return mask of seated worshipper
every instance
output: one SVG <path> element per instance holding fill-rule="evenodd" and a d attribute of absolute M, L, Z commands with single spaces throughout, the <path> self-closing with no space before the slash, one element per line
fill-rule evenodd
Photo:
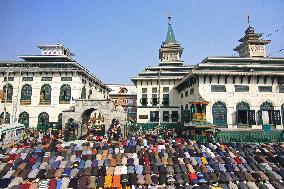
<path fill-rule="evenodd" d="M 171 185 L 176 183 L 176 181 L 173 176 L 174 175 L 168 174 L 167 177 L 167 184 Z"/>
<path fill-rule="evenodd" d="M 145 183 L 145 179 L 144 175 L 140 174 L 138 174 L 137 177 L 137 184 L 140 185 L 144 185 Z"/>
<path fill-rule="evenodd" d="M 90 176 L 88 180 L 88 182 L 87 189 L 91 189 L 96 188 L 96 177 L 94 176 Z"/>
<path fill-rule="evenodd" d="M 183 185 L 184 183 L 183 179 L 181 178 L 180 174 L 175 174 L 174 177 L 176 181 L 176 184 L 179 185 Z M 152 178 L 152 180 L 153 180 L 153 179 Z"/>
<path fill-rule="evenodd" d="M 112 180 L 113 180 L 112 176 L 108 175 L 106 176 L 105 177 L 104 188 L 112 188 L 113 185 Z"/>
<path fill-rule="evenodd" d="M 97 187 L 99 187 L 103 188 L 104 186 L 105 180 L 105 176 L 99 176 L 99 178 L 98 176 L 96 180 L 97 182 Z"/>
<path fill-rule="evenodd" d="M 121 181 L 121 177 L 119 175 L 115 175 L 114 177 L 113 175 L 113 180 L 112 187 L 115 188 L 122 188 Z"/>
<path fill-rule="evenodd" d="M 128 177 L 129 181 L 128 181 L 130 186 L 136 186 L 137 184 L 137 178 L 135 174 L 129 174 L 129 179 Z"/>
<path fill-rule="evenodd" d="M 129 186 L 129 179 L 127 174 L 123 174 L 121 175 L 120 175 L 122 188 L 123 187 Z"/>

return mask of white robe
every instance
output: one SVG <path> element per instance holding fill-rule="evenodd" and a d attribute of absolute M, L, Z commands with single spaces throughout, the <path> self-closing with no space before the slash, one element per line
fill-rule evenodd
<path fill-rule="evenodd" d="M 262 115 L 263 125 L 268 125 L 269 123 L 269 116 L 268 111 L 262 111 Z"/>

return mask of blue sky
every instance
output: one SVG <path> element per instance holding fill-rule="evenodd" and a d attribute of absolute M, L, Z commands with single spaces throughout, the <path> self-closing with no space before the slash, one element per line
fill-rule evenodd
<path fill-rule="evenodd" d="M 116 83 L 131 84 L 130 77 L 135 76 L 147 66 L 158 65 L 158 50 L 166 36 L 168 11 L 170 10 L 172 17 L 172 24 L 176 38 L 184 48 L 183 59 L 186 64 L 196 64 L 202 61 L 206 56 L 230 56 L 236 53 L 232 49 L 238 45 L 238 40 L 242 37 L 247 26 L 247 11 L 251 14 L 252 25 L 256 31 L 262 33 L 266 36 L 271 33 L 273 34 L 265 39 L 271 39 L 272 43 L 267 47 L 268 54 L 273 53 L 273 56 L 284 56 L 284 52 L 277 53 L 277 51 L 284 48 L 284 0 L 249 0 L 219 0 L 203 1 L 191 0 L 147 0 L 143 1 L 127 0 L 90 1 L 60 0 L 34 1 L 0 0 L 0 60 L 18 60 L 17 55 L 40 54 L 36 46 L 40 44 L 56 44 L 58 40 L 76 54 L 75 59 L 106 83 Z M 273 32 L 279 28 L 279 32 Z"/>

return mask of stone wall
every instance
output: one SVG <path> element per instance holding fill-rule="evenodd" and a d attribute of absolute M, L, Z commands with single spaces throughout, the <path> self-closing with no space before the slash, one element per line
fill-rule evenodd
<path fill-rule="evenodd" d="M 116 106 L 115 107 L 114 102 L 113 102 L 109 100 L 76 100 L 75 104 L 75 108 L 73 112 L 63 112 L 62 117 L 62 121 L 63 127 L 64 127 L 70 118 L 71 118 L 80 123 L 79 129 L 81 129 L 82 120 L 82 116 L 86 111 L 91 110 L 98 110 L 103 114 L 104 118 L 105 125 L 107 130 L 111 124 L 112 119 L 117 118 L 122 125 L 124 125 L 127 121 L 127 112 L 124 111 L 122 107 Z M 85 125 L 82 125 L 82 135 L 86 134 L 87 130 Z"/>

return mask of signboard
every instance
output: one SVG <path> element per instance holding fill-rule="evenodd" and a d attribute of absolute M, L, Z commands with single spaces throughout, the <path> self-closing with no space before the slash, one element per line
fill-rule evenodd
<path fill-rule="evenodd" d="M 139 119 L 148 119 L 148 115 L 139 115 Z"/>

